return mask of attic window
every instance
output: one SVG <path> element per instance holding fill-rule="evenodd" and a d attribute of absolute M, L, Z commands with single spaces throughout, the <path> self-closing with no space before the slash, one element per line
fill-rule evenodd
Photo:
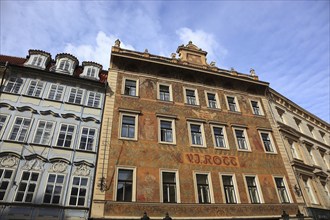
<path fill-rule="evenodd" d="M 100 68 L 97 67 L 92 65 L 85 65 L 83 64 L 84 67 L 83 72 L 80 76 L 80 77 L 89 79 L 98 80 L 99 80 L 99 75 L 98 77 L 100 69 Z"/>
<path fill-rule="evenodd" d="M 96 73 L 96 69 L 92 67 L 89 67 L 87 70 L 87 76 L 91 77 L 95 77 Z"/>
<path fill-rule="evenodd" d="M 69 71 L 70 63 L 72 63 L 68 60 L 63 60 L 60 62 L 59 69 L 62 70 Z"/>
<path fill-rule="evenodd" d="M 46 57 L 42 55 L 36 54 L 32 54 L 28 60 L 25 64 L 27 66 L 33 67 L 36 68 L 44 69 L 46 64 Z"/>

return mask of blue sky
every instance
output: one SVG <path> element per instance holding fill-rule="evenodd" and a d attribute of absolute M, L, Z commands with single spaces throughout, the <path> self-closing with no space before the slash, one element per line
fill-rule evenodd
<path fill-rule="evenodd" d="M 250 68 L 254 68 L 260 80 L 270 82 L 270 86 L 288 98 L 325 121 L 330 122 L 330 99 L 329 95 L 330 73 L 330 47 L 330 14 L 330 1 L 207 1 L 12 1 L 1 0 L 1 18 L 0 29 L 1 33 L 0 52 L 2 54 L 25 57 L 30 49 L 40 49 L 51 53 L 53 58 L 57 53 L 68 52 L 76 56 L 80 61 L 91 60 L 102 64 L 105 70 L 109 65 L 110 49 L 116 39 L 120 39 L 124 48 L 143 51 L 147 48 L 150 53 L 168 57 L 182 44 L 187 44 L 189 40 L 204 50 L 208 51 L 208 62 L 215 61 L 218 67 L 228 69 L 232 67 L 243 73 L 249 73 Z"/>

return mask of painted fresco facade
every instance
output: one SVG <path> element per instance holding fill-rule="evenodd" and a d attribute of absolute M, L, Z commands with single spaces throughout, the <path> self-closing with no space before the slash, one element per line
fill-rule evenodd
<path fill-rule="evenodd" d="M 304 198 L 304 203 L 301 205 L 308 216 L 313 216 L 315 220 L 324 219 L 330 219 L 330 144 L 330 125 L 327 123 L 303 109 L 274 90 L 270 90 L 270 98 L 271 108 L 274 115 L 274 119 L 280 131 L 282 140 L 293 170 L 298 180 L 298 184 L 294 186 L 299 195 Z"/>
<path fill-rule="evenodd" d="M 278 219 L 284 211 L 294 217 L 298 210 L 298 204 L 304 201 L 296 195 L 293 186 L 297 183 L 292 170 L 287 168 L 283 161 L 289 162 L 284 149 L 280 148 L 281 136 L 273 120 L 267 97 L 268 83 L 259 81 L 253 70 L 248 75 L 217 68 L 214 62 L 206 63 L 206 53 L 191 43 L 182 46 L 169 58 L 149 54 L 147 50 L 141 53 L 120 48 L 120 42 L 116 41 L 115 45 L 112 49 L 108 82 L 112 90 L 105 103 L 97 173 L 91 215 L 92 219 L 140 219 L 144 212 L 152 219 L 163 219 L 167 211 L 173 219 L 224 219 L 228 218 L 255 219 Z M 105 123 L 112 120 L 112 125 Z"/>
<path fill-rule="evenodd" d="M 87 219 L 89 214 L 99 141 L 100 128 L 106 83 L 107 72 L 102 70 L 102 66 L 93 62 L 84 62 L 79 67 L 79 60 L 70 54 L 58 54 L 53 61 L 49 53 L 37 50 L 30 50 L 27 59 L 5 56 L 1 56 L 1 70 L 2 74 L 0 104 L 0 168 L 1 184 L 0 195 L 1 219 Z"/>

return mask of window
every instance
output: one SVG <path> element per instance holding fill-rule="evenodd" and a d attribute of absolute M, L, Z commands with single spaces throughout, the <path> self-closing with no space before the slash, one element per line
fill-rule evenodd
<path fill-rule="evenodd" d="M 47 185 L 45 191 L 44 197 L 43 199 L 43 203 L 48 204 L 59 204 L 61 199 L 61 195 L 64 183 L 64 175 L 58 174 L 49 174 L 48 179 Z"/>
<path fill-rule="evenodd" d="M 209 174 L 196 174 L 196 180 L 198 199 L 198 203 L 211 203 L 210 190 L 209 182 L 210 182 L 209 178 Z"/>
<path fill-rule="evenodd" d="M 48 99 L 59 101 L 61 100 L 64 92 L 64 86 L 57 84 L 51 84 L 50 90 L 48 95 Z"/>
<path fill-rule="evenodd" d="M 21 86 L 22 88 L 23 80 L 21 78 L 17 77 L 10 77 L 4 89 L 5 92 L 13 93 L 18 94 L 20 90 Z"/>
<path fill-rule="evenodd" d="M 311 181 L 309 178 L 304 180 L 303 179 L 305 190 L 308 196 L 311 203 L 314 204 L 318 204 L 317 199 L 316 201 L 316 196 L 315 196 L 313 187 L 312 186 Z"/>
<path fill-rule="evenodd" d="M 205 146 L 204 143 L 204 132 L 203 125 L 202 123 L 192 122 L 188 122 L 188 126 L 190 134 L 190 139 L 192 147 L 193 146 Z"/>
<path fill-rule="evenodd" d="M 75 126 L 67 124 L 61 124 L 60 132 L 59 133 L 57 142 L 57 146 L 66 147 L 70 148 L 72 143 L 74 140 L 74 138 Z"/>
<path fill-rule="evenodd" d="M 211 125 L 213 133 L 213 137 L 215 146 L 217 148 L 227 148 L 226 140 L 225 135 L 225 127 L 221 126 L 219 126 Z"/>
<path fill-rule="evenodd" d="M 35 172 L 25 171 L 23 171 L 23 173 L 17 189 L 17 192 L 15 198 L 15 202 L 22 202 L 31 203 L 33 200 L 34 194 L 36 190 L 39 176 L 39 173 Z"/>
<path fill-rule="evenodd" d="M 71 88 L 69 97 L 68 102 L 71 103 L 77 104 L 81 104 L 83 95 L 83 91 L 84 93 L 83 89 Z"/>
<path fill-rule="evenodd" d="M 68 60 L 63 60 L 60 62 L 59 69 L 62 70 L 69 71 L 70 65 L 72 63 Z"/>
<path fill-rule="evenodd" d="M 26 140 L 30 126 L 31 122 L 31 119 L 20 117 L 16 117 L 15 121 L 10 134 L 9 136 L 9 140 L 23 142 Z"/>
<path fill-rule="evenodd" d="M 8 116 L 6 115 L 0 114 L 0 138 L 2 133 L 4 131 L 5 129 L 5 128 Z"/>
<path fill-rule="evenodd" d="M 175 120 L 173 119 L 159 119 L 160 128 L 159 131 L 160 131 L 159 135 L 159 139 L 161 143 L 175 143 L 175 129 L 174 124 L 175 126 Z"/>
<path fill-rule="evenodd" d="M 124 95 L 133 96 L 138 96 L 137 83 L 138 85 L 137 81 L 138 82 L 137 80 L 125 79 L 124 80 L 125 84 L 124 85 L 124 93 L 123 93 Z"/>
<path fill-rule="evenodd" d="M 235 191 L 235 188 L 233 180 L 233 176 L 229 175 L 222 175 L 222 182 L 223 184 L 224 192 L 226 203 L 230 204 L 234 204 L 237 203 L 237 199 Z"/>
<path fill-rule="evenodd" d="M 314 131 L 314 127 L 310 125 L 307 125 L 308 129 L 309 127 L 310 134 L 311 134 L 313 138 L 315 138 Z"/>
<path fill-rule="evenodd" d="M 34 56 L 33 60 L 32 61 L 32 65 L 39 66 L 41 66 L 42 58 L 38 56 Z"/>
<path fill-rule="evenodd" d="M 92 128 L 89 128 L 83 127 L 81 133 L 81 137 L 80 142 L 79 149 L 84 150 L 88 150 L 92 151 L 94 149 L 95 143 L 96 133 L 96 129 Z"/>
<path fill-rule="evenodd" d="M 268 132 L 260 132 L 260 133 L 264 147 L 265 151 L 268 152 L 275 153 L 275 147 L 272 140 L 271 134 Z"/>
<path fill-rule="evenodd" d="M 218 102 L 218 98 L 216 93 L 206 92 L 207 102 L 207 106 L 210 108 L 220 108 L 220 106 Z"/>
<path fill-rule="evenodd" d="M 198 101 L 197 90 L 195 89 L 187 89 L 183 90 L 185 91 L 186 104 L 193 105 L 199 105 Z"/>
<path fill-rule="evenodd" d="M 117 188 L 116 201 L 122 201 L 129 202 L 134 201 L 133 196 L 133 176 L 134 170 L 130 169 L 118 169 L 118 175 Z"/>
<path fill-rule="evenodd" d="M 162 100 L 163 101 L 172 101 L 171 87 L 170 85 L 158 84 L 158 99 Z"/>
<path fill-rule="evenodd" d="M 88 188 L 88 178 L 84 177 L 78 177 L 74 176 L 73 179 L 70 197 L 69 204 L 69 205 L 78 206 L 85 206 L 86 199 Z"/>
<path fill-rule="evenodd" d="M 87 106 L 98 108 L 100 107 L 101 98 L 101 94 L 96 92 L 89 92 L 87 103 Z"/>
<path fill-rule="evenodd" d="M 246 130 L 245 129 L 241 129 L 235 128 L 234 131 L 236 138 L 236 142 L 239 150 L 249 150 L 249 146 L 247 137 L 246 132 Z"/>
<path fill-rule="evenodd" d="M 310 159 L 311 164 L 314 165 L 318 165 L 314 157 L 313 152 L 313 147 L 311 146 L 306 145 L 306 149 L 307 148 Z"/>
<path fill-rule="evenodd" d="M 42 90 L 44 86 L 44 82 L 37 80 L 31 80 L 27 91 L 27 95 L 36 97 L 40 97 L 42 92 Z"/>
<path fill-rule="evenodd" d="M 295 118 L 293 118 L 296 124 L 298 129 L 299 129 L 300 132 L 304 132 L 303 131 L 301 127 L 301 120 L 294 117 Z"/>
<path fill-rule="evenodd" d="M 92 67 L 89 67 L 87 70 L 87 76 L 91 77 L 95 77 L 96 75 L 96 69 Z"/>
<path fill-rule="evenodd" d="M 10 189 L 11 180 L 13 172 L 13 170 L 1 168 L 0 171 L 0 201 L 4 201 L 6 194 L 9 190 L 7 189 Z"/>
<path fill-rule="evenodd" d="M 256 180 L 256 177 L 252 176 L 246 176 L 246 182 L 249 196 L 251 204 L 252 203 L 261 203 L 260 197 L 259 195 L 258 188 Z"/>
<path fill-rule="evenodd" d="M 275 181 L 277 189 L 277 192 L 281 203 L 288 203 L 290 202 L 287 191 L 286 186 L 284 182 L 284 179 L 281 177 L 275 177 Z"/>
<path fill-rule="evenodd" d="M 251 101 L 251 104 L 254 116 L 255 115 L 263 115 L 262 108 L 261 110 L 260 103 L 257 101 Z"/>
<path fill-rule="evenodd" d="M 137 139 L 137 115 L 129 114 L 122 114 L 121 117 L 121 129 L 120 136 L 121 138 L 130 139 Z"/>
<path fill-rule="evenodd" d="M 237 103 L 236 97 L 233 97 L 227 96 L 228 109 L 233 112 L 237 112 L 239 111 L 238 106 L 236 103 Z"/>
<path fill-rule="evenodd" d="M 174 172 L 167 171 L 163 171 L 161 172 L 162 176 L 162 202 L 167 203 L 175 203 L 179 202 L 178 195 L 177 172 L 176 174 L 175 170 Z"/>
<path fill-rule="evenodd" d="M 49 145 L 50 143 L 53 132 L 54 122 L 52 122 L 40 120 L 38 123 L 38 125 L 33 142 L 33 143 L 40 144 Z"/>

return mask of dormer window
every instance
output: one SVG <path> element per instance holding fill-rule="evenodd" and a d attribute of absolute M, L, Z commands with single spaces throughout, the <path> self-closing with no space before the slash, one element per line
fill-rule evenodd
<path fill-rule="evenodd" d="M 69 71 L 70 63 L 70 61 L 68 60 L 63 60 L 60 62 L 59 69 L 62 70 Z"/>
<path fill-rule="evenodd" d="M 78 62 L 77 58 L 71 55 L 66 53 L 61 53 L 63 54 L 58 54 L 55 59 L 56 59 L 56 63 L 54 67 L 51 68 L 51 71 L 55 71 L 61 73 L 72 75 L 73 75 L 75 68 L 79 61 Z"/>
<path fill-rule="evenodd" d="M 45 69 L 47 64 L 50 59 L 50 54 L 49 54 L 46 52 L 38 50 L 29 50 L 29 57 L 27 61 L 26 61 L 24 65 L 29 67 L 41 69 Z"/>
<path fill-rule="evenodd" d="M 87 70 L 87 76 L 90 77 L 95 77 L 96 70 L 94 69 L 96 68 L 89 67 Z"/>
<path fill-rule="evenodd" d="M 102 66 L 99 64 L 92 62 L 86 61 L 82 63 L 83 68 L 83 72 L 80 75 L 80 77 L 89 79 L 98 80 L 99 80 L 99 73 L 102 69 Z"/>

